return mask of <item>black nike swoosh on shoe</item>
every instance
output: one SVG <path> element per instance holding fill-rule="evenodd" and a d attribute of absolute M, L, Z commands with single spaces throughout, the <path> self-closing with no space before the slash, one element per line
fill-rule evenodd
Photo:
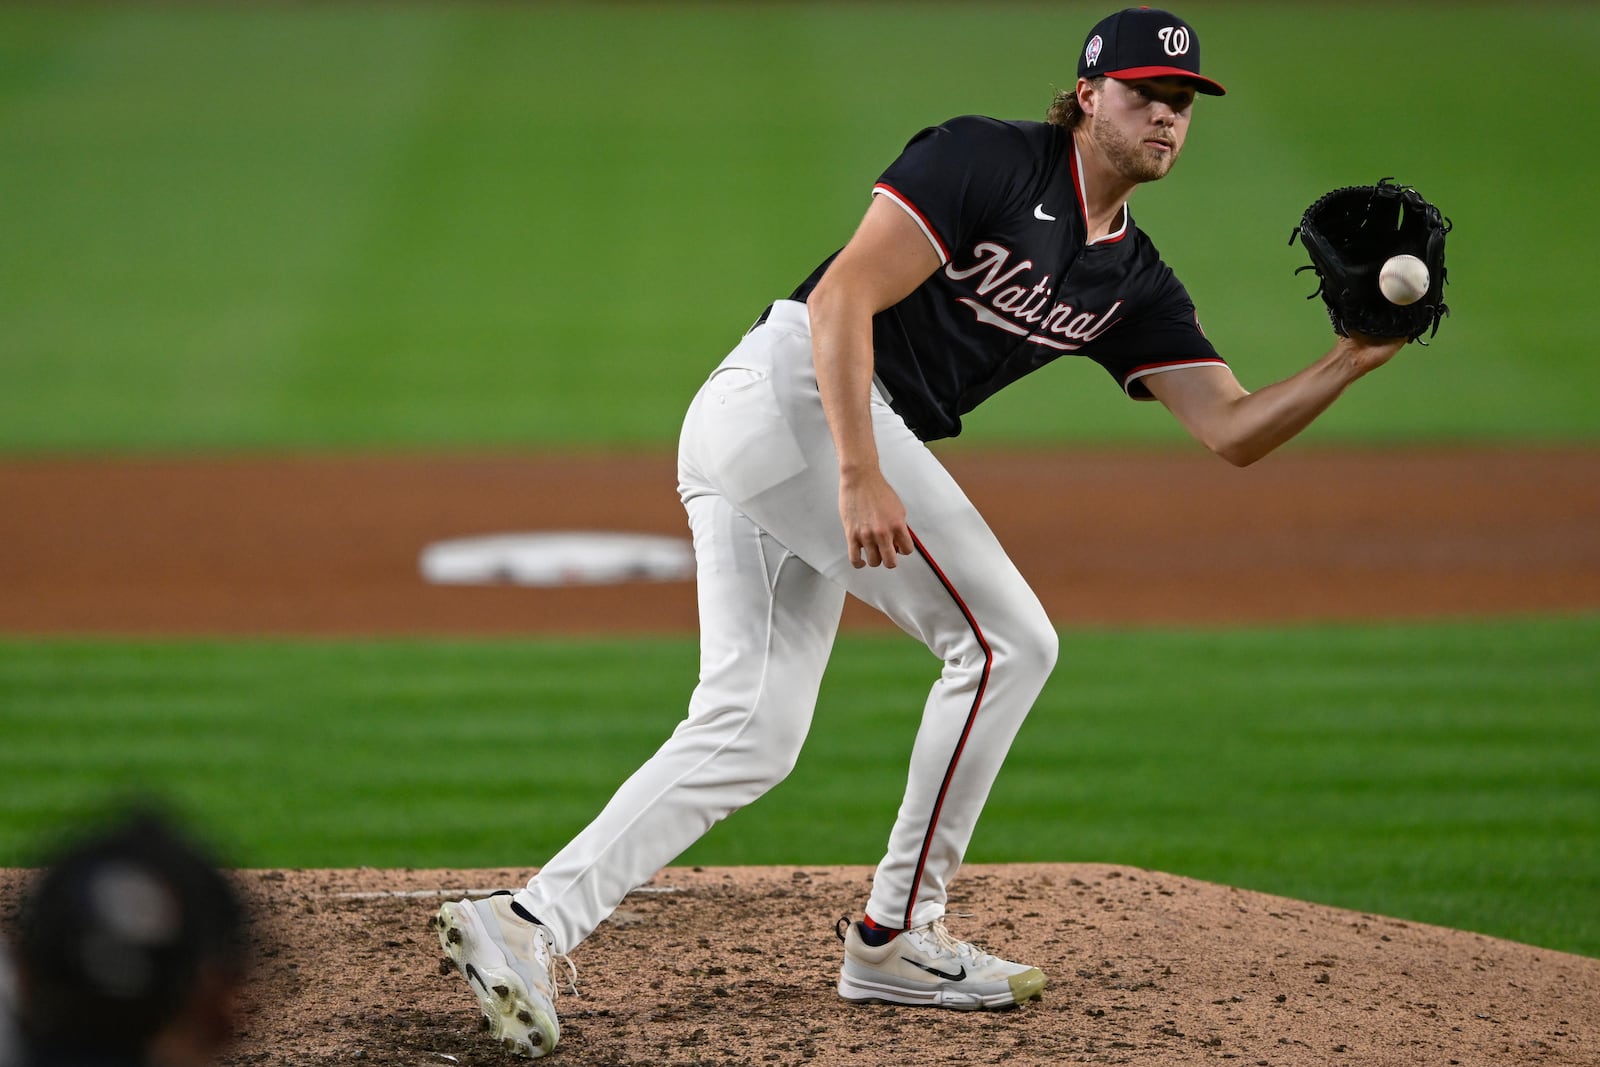
<path fill-rule="evenodd" d="M 488 993 L 488 988 L 475 968 L 470 962 L 465 965 L 465 975 L 469 982 L 475 982 Z"/>
<path fill-rule="evenodd" d="M 919 963 L 907 957 L 901 956 L 904 961 L 937 977 L 950 981 L 960 981 L 965 979 L 967 975 L 966 969 L 963 965 L 959 971 L 952 973 L 939 970 L 931 966 Z"/>

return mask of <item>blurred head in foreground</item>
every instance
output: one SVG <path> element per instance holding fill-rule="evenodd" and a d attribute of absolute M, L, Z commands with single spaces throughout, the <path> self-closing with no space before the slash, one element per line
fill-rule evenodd
<path fill-rule="evenodd" d="M 169 820 L 149 810 L 137 810 L 60 847 L 33 880 L 24 898 L 14 935 L 23 1064 L 34 1067 L 52 1064 L 133 1062 L 188 1067 L 210 1063 L 228 1041 L 243 980 L 245 913 L 237 892 L 208 854 Z"/>

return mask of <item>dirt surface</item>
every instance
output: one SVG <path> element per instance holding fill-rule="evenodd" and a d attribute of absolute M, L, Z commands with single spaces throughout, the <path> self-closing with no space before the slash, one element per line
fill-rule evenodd
<path fill-rule="evenodd" d="M 419 578 L 419 553 L 433 541 L 479 534 L 549 530 L 614 530 L 687 536 L 670 455 L 566 457 L 0 460 L 0 632 L 146 634 L 494 634 L 693 630 L 696 612 L 692 582 L 551 588 L 429 586 Z M 947 461 L 1060 625 L 1423 618 L 1600 609 L 1600 451 L 1287 452 L 1240 471 L 1201 453 L 975 453 L 955 445 L 944 451 Z M 851 604 L 847 626 L 885 626 L 870 610 Z"/>
<path fill-rule="evenodd" d="M 578 949 L 579 987 L 560 1001 L 564 1037 L 553 1062 L 590 1065 L 1167 1064 L 1227 1062 L 1271 1066 L 1600 1064 L 1600 961 L 1121 867 L 1046 865 L 969 867 L 956 884 L 954 932 L 1045 970 L 1052 980 L 1042 999 L 1011 1012 L 975 1015 L 843 1004 L 832 991 L 840 956 L 832 921 L 865 901 L 869 869 L 668 869 Z M 0 461 L 0 632 L 16 634 L 570 634 L 693 629 L 693 583 L 544 589 L 429 587 L 418 578 L 418 554 L 431 541 L 483 533 L 586 529 L 683 534 L 668 456 Z M 1443 618 L 1600 609 L 1600 451 L 1288 453 L 1241 472 L 1201 455 L 974 455 L 955 450 L 947 458 L 1060 625 Z M 509 1061 L 476 1031 L 476 1006 L 459 976 L 441 974 L 428 918 L 444 897 L 518 886 L 530 871 L 241 871 L 260 920 L 248 1015 L 228 1064 L 487 1064 Z M 23 872 L 0 870 L 0 901 L 11 910 Z M 852 607 L 847 626 L 881 625 Z"/>
<path fill-rule="evenodd" d="M 975 1014 L 845 1003 L 834 992 L 840 953 L 832 922 L 865 900 L 870 868 L 670 868 L 635 895 L 576 952 L 577 990 L 559 996 L 562 1042 L 549 1062 L 576 1065 L 749 1065 L 1016 1064 L 1240 1064 L 1276 1067 L 1592 1065 L 1600 1061 L 1600 962 L 1480 936 L 1313 905 L 1137 869 L 1089 865 L 994 865 L 968 870 L 957 887 L 953 932 L 1043 969 L 1051 981 L 1041 998 L 1013 1011 Z M 476 1003 L 456 972 L 441 973 L 438 941 L 426 922 L 442 900 L 520 884 L 527 871 L 243 871 L 239 876 L 259 915 L 257 967 L 244 1023 L 228 1064 L 486 1065 L 514 1062 L 478 1031 Z M 20 872 L 3 871 L 0 886 L 10 900 Z"/>

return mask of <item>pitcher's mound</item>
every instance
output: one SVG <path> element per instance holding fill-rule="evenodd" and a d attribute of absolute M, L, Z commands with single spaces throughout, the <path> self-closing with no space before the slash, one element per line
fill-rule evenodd
<path fill-rule="evenodd" d="M 579 990 L 559 997 L 562 1043 L 548 1062 L 559 1065 L 967 1065 L 1239 1063 L 1250 1067 L 1590 1065 L 1600 1061 L 1600 962 L 1486 937 L 1325 907 L 1133 868 L 1057 864 L 975 866 L 962 871 L 948 924 L 957 936 L 1042 968 L 1051 980 L 1041 999 L 1009 1012 L 974 1014 L 847 1004 L 834 993 L 840 949 L 833 932 L 838 916 L 858 912 L 868 892 L 870 868 L 670 868 L 637 893 L 575 955 Z M 229 1062 L 236 1064 L 503 1064 L 514 1062 L 478 1032 L 476 1002 L 456 973 L 443 974 L 429 918 L 442 899 L 520 886 L 529 871 L 245 871 L 241 876 L 262 917 L 258 969 L 244 1033 Z"/>

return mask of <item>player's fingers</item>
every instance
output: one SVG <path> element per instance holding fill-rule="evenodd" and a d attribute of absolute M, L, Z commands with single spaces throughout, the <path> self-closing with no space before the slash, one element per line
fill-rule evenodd
<path fill-rule="evenodd" d="M 853 568 L 860 569 L 866 565 L 863 557 L 862 542 L 851 536 L 847 539 L 849 563 Z"/>
<path fill-rule="evenodd" d="M 877 545 L 882 564 L 887 568 L 892 569 L 897 566 L 897 556 L 905 553 L 899 552 L 899 545 L 900 539 L 898 531 L 887 530 L 880 533 Z"/>
<path fill-rule="evenodd" d="M 902 526 L 895 531 L 894 546 L 899 555 L 911 555 L 915 553 L 915 543 L 908 527 Z"/>
<path fill-rule="evenodd" d="M 870 537 L 862 544 L 862 554 L 867 567 L 876 567 L 885 561 L 876 541 Z"/>

